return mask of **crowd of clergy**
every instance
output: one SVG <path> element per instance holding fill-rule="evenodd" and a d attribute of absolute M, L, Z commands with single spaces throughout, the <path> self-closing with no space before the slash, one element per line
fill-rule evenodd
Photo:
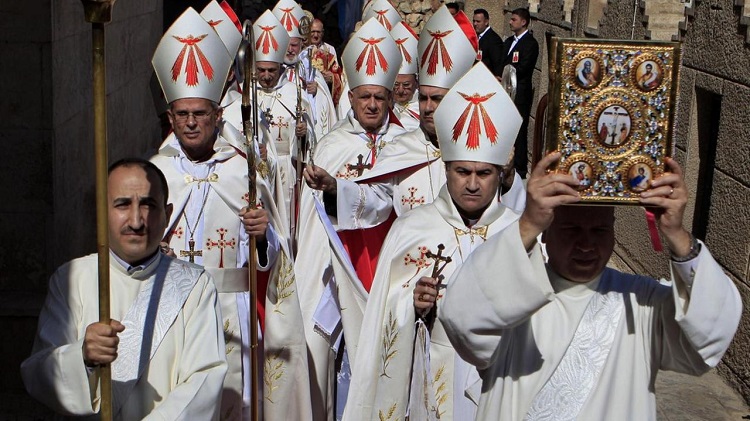
<path fill-rule="evenodd" d="M 227 3 L 212 2 L 199 13 L 189 7 L 164 34 L 151 60 L 167 104 L 171 131 L 150 159 L 127 158 L 110 165 L 108 188 L 112 323 L 99 323 L 96 254 L 76 259 L 62 266 L 52 275 L 32 354 L 20 367 L 28 393 L 61 415 L 97 418 L 104 400 L 110 399 L 115 420 L 196 420 L 282 420 L 647 420 L 656 418 L 654 383 L 660 369 L 701 375 L 719 362 L 737 330 L 742 306 L 738 291 L 702 243 L 682 227 L 688 195 L 679 163 L 667 157 L 665 170 L 640 196 L 641 205 L 653 207 L 659 231 L 670 253 L 668 281 L 627 274 L 606 267 L 615 243 L 613 207 L 580 206 L 579 180 L 555 169 L 560 153 L 549 153 L 522 178 L 514 164 L 514 144 L 525 117 L 482 58 L 477 32 L 465 13 L 440 6 L 417 35 L 388 0 L 371 0 L 364 5 L 362 23 L 339 56 L 323 39 L 323 25 L 292 0 L 281 1 L 244 27 Z M 530 38 L 528 10 L 512 12 L 511 28 Z M 112 395 L 101 395 L 100 366 L 111 366 Z M 527 61 L 521 43 L 507 43 L 512 63 Z M 257 282 L 257 294 L 251 297 L 250 278 Z"/>

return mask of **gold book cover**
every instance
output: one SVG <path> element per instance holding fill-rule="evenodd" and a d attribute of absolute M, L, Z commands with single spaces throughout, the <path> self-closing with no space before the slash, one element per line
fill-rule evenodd
<path fill-rule="evenodd" d="M 681 60 L 679 42 L 572 39 L 552 38 L 551 49 L 549 105 L 547 112 L 546 152 L 559 151 L 563 154 L 556 170 L 568 173 L 579 181 L 583 204 L 638 204 L 639 194 L 650 187 L 649 181 L 664 172 L 664 158 L 673 154 L 674 118 Z"/>

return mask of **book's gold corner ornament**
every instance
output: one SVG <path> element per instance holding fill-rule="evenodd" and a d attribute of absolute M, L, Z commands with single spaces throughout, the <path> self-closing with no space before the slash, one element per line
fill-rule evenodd
<path fill-rule="evenodd" d="M 562 156 L 556 171 L 566 172 L 579 181 L 583 204 L 637 204 L 640 193 L 649 188 L 649 182 L 664 172 L 664 158 L 672 155 L 675 114 L 680 62 L 680 44 L 673 42 L 625 41 L 553 38 L 550 75 L 549 110 L 547 116 L 546 151 L 560 151 Z"/>

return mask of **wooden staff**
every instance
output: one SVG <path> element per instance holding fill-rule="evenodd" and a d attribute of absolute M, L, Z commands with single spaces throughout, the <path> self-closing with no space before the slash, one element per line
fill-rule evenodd
<path fill-rule="evenodd" d="M 296 255 L 297 249 L 298 225 L 300 196 L 302 191 L 303 175 L 303 164 L 307 148 L 305 148 L 306 137 L 297 137 L 297 156 L 295 168 L 296 172 L 295 186 L 292 195 L 290 206 L 290 234 L 293 253 Z M 295 66 L 296 79 L 295 83 L 297 96 L 295 114 L 295 125 L 304 120 L 302 101 L 302 92 L 300 78 L 301 74 L 303 79 L 307 84 L 307 73 L 298 55 L 298 60 Z M 303 16 L 300 20 L 298 29 L 300 33 L 305 40 L 305 45 L 309 44 L 311 26 L 312 20 L 307 16 Z M 311 63 L 308 69 L 311 72 Z"/>
<path fill-rule="evenodd" d="M 258 143 L 258 135 L 257 131 L 258 123 L 257 100 L 257 75 L 255 64 L 254 53 L 251 46 L 254 38 L 252 34 L 252 25 L 249 21 L 245 21 L 243 28 L 244 39 L 241 47 L 243 60 L 244 76 L 241 108 L 247 148 L 246 156 L 248 175 L 248 206 L 250 210 L 256 206 L 257 196 L 256 180 L 257 176 L 255 150 Z M 256 241 L 254 236 L 249 237 L 249 259 L 248 263 L 250 302 L 250 322 L 249 330 L 250 334 L 251 386 L 251 420 L 256 421 L 260 420 L 259 407 L 259 373 L 257 348 L 258 348 L 257 278 L 256 267 Z"/>
<path fill-rule="evenodd" d="M 99 322 L 110 325 L 109 241 L 108 235 L 107 171 L 108 167 L 106 93 L 105 82 L 106 76 L 104 24 L 111 21 L 111 12 L 115 0 L 82 0 L 86 21 L 92 24 L 93 101 L 94 105 L 94 129 L 97 227 L 98 277 L 99 305 Z M 109 364 L 98 366 L 100 380 L 101 406 L 101 420 L 108 421 L 113 419 L 112 406 L 111 372 Z"/>

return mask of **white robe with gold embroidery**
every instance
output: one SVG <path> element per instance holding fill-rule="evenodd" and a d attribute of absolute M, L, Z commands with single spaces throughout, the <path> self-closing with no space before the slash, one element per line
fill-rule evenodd
<path fill-rule="evenodd" d="M 315 209 L 312 189 L 305 185 L 301 199 L 299 249 L 295 264 L 295 270 L 297 274 L 308 345 L 315 373 L 311 378 L 313 395 L 313 411 L 315 420 L 327 420 L 333 411 L 333 379 L 335 355 L 331 352 L 331 338 L 326 338 L 316 331 L 315 314 L 327 285 L 333 277 L 332 257 L 323 225 Z M 314 154 L 314 163 L 338 178 L 354 178 L 358 173 L 350 165 L 357 162 L 358 155 L 362 154 L 364 163 L 372 162 L 371 150 L 364 130 L 350 112 L 346 119 L 339 122 L 334 130 L 321 140 Z M 342 320 L 350 359 L 354 361 L 358 333 L 366 298 L 357 293 L 356 288 L 349 288 L 346 281 L 338 279 L 338 297 L 342 311 Z M 381 147 L 392 141 L 395 136 L 403 133 L 403 128 L 394 124 L 385 124 L 378 134 L 375 150 L 380 151 Z"/>
<path fill-rule="evenodd" d="M 196 251 L 201 249 L 203 255 L 196 257 L 196 263 L 204 265 L 214 278 L 221 301 L 227 353 L 228 370 L 222 398 L 222 419 L 238 419 L 250 409 L 249 326 L 249 302 L 247 269 L 249 240 L 238 215 L 241 208 L 248 205 L 248 181 L 246 159 L 220 137 L 216 140 L 214 156 L 204 164 L 195 164 L 191 171 L 203 171 L 198 180 L 186 171 L 183 153 L 175 137 L 171 136 L 152 160 L 164 172 L 169 184 L 169 202 L 175 205 L 168 230 L 171 246 L 179 256 L 181 251 L 188 251 L 189 231 L 193 231 Z M 269 213 L 269 227 L 266 233 L 268 244 L 264 267 L 258 259 L 258 270 L 271 271 L 266 296 L 266 334 L 264 339 L 265 359 L 273 361 L 265 375 L 272 374 L 269 390 L 263 403 L 266 419 L 283 419 L 282 409 L 290 414 L 304 418 L 309 414 L 309 390 L 305 381 L 308 377 L 301 314 L 288 244 L 274 199 L 262 178 L 256 178 L 257 199 Z"/>
<path fill-rule="evenodd" d="M 394 222 L 381 252 L 375 279 L 367 305 L 358 346 L 358 357 L 353 369 L 353 377 L 345 415 L 345 420 L 372 419 L 403 419 L 406 415 L 412 371 L 412 359 L 415 343 L 415 313 L 413 291 L 417 281 L 423 276 L 431 276 L 435 261 L 426 256 L 427 252 L 437 253 L 439 244 L 444 245 L 443 256 L 450 256 L 452 261 L 446 265 L 442 273 L 444 286 L 452 274 L 475 249 L 484 242 L 483 233 L 489 238 L 516 221 L 521 216 L 499 202 L 493 201 L 471 230 L 465 226 L 448 193 L 444 186 L 437 199 L 432 203 L 407 212 Z M 431 334 L 430 355 L 430 378 L 427 387 L 438 407 L 429 409 L 442 420 L 459 420 L 472 419 L 480 393 L 479 374 L 457 356 L 446 335 L 440 322 L 436 321 Z M 445 290 L 440 289 L 436 313 L 441 314 Z M 418 405 L 422 402 L 412 402 L 411 406 Z M 418 378 L 422 373 L 413 372 Z"/>

